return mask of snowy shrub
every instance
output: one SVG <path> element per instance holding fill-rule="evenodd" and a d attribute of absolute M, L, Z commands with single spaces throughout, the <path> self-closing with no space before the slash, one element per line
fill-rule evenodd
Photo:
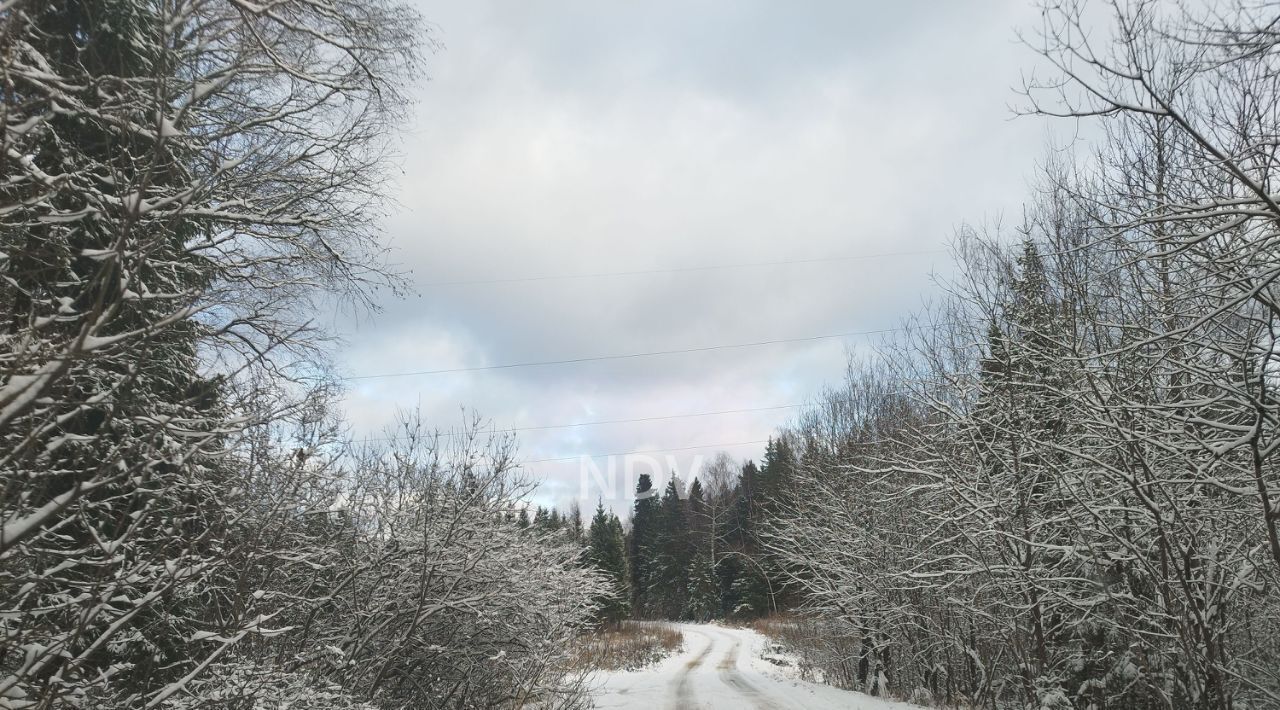
<path fill-rule="evenodd" d="M 354 694 L 385 707 L 517 707 L 524 703 L 542 703 L 549 707 L 573 707 L 584 701 L 580 678 L 566 666 L 569 641 L 593 621 L 597 599 L 607 587 L 603 575 L 579 563 L 583 548 L 566 537 L 518 527 L 510 515 L 532 489 L 515 470 L 510 438 L 482 436 L 474 423 L 460 432 L 428 434 L 416 422 L 395 433 L 385 446 L 363 448 L 343 457 L 341 501 L 307 520 L 326 561 L 274 580 L 267 593 L 292 601 L 279 619 L 294 630 L 270 642 L 288 670 L 308 669 Z"/>

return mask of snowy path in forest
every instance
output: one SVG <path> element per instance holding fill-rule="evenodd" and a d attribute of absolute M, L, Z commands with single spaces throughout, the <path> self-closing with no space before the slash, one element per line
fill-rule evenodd
<path fill-rule="evenodd" d="M 768 640 L 754 631 L 707 624 L 676 624 L 684 638 L 683 649 L 654 665 L 637 671 L 600 673 L 596 678 L 595 701 L 600 710 L 692 710 L 696 709 L 809 710 L 920 710 L 917 706 L 874 698 L 860 693 L 842 690 L 789 677 L 786 669 L 775 666 L 761 657 Z"/>

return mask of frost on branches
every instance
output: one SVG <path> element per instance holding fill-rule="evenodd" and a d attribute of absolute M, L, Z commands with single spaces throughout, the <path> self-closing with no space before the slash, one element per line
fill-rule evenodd
<path fill-rule="evenodd" d="M 1154 2 L 1099 4 L 1115 28 L 1109 38 L 1085 25 L 1085 3 L 1046 3 L 1042 34 L 1026 39 L 1050 64 L 1055 78 L 1027 86 L 1031 111 L 1099 120 L 1101 136 L 1090 159 L 1051 161 L 1018 229 L 965 230 L 955 244 L 960 268 L 947 302 L 923 315 L 903 341 L 887 344 L 885 357 L 851 366 L 848 380 L 794 430 L 803 460 L 793 499 L 767 534 L 769 550 L 787 565 L 826 633 L 816 661 L 860 689 L 985 707 L 1226 709 L 1280 705 L 1280 519 L 1276 489 L 1280 481 L 1280 208 L 1274 183 L 1280 80 L 1274 5 L 1216 2 L 1208 10 Z"/>
<path fill-rule="evenodd" d="M 498 514 L 518 492 L 509 463 L 472 437 L 461 459 L 416 448 L 345 454 L 326 414 L 322 333 L 309 324 L 312 312 L 338 298 L 369 306 L 374 290 L 399 284 L 384 262 L 376 228 L 390 137 L 407 104 L 402 92 L 424 40 L 415 14 L 389 0 L 0 0 L 0 403 L 0 707 L 435 707 L 466 702 L 577 701 L 550 645 L 589 614 L 594 583 L 576 570 L 574 549 L 514 532 Z"/>

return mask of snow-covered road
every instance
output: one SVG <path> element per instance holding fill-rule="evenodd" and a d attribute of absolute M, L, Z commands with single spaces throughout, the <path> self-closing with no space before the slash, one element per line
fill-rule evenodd
<path fill-rule="evenodd" d="M 768 639 L 750 630 L 703 624 L 677 624 L 684 637 L 683 649 L 658 663 L 638 671 L 601 673 L 597 678 L 595 695 L 597 706 L 603 710 L 679 710 L 710 709 L 795 710 L 919 710 L 916 706 L 887 701 L 861 694 L 798 680 L 791 669 L 780 668 L 761 658 Z"/>

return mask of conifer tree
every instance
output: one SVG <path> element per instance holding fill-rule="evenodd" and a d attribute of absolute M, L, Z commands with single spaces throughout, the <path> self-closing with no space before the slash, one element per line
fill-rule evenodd
<path fill-rule="evenodd" d="M 679 480 L 674 475 L 667 485 L 661 498 L 655 544 L 654 573 L 650 583 L 649 595 L 661 616 L 670 619 L 681 619 L 686 607 L 689 584 L 689 567 L 692 557 L 688 518 L 685 502 L 681 497 Z"/>
<path fill-rule="evenodd" d="M 796 465 L 795 453 L 787 436 L 770 437 L 766 445 L 766 450 L 759 470 L 758 501 L 759 515 L 767 515 L 783 503 L 788 487 L 792 480 Z"/>
<path fill-rule="evenodd" d="M 754 616 L 766 614 L 774 605 L 772 590 L 773 582 L 764 571 L 765 567 L 759 537 L 762 518 L 766 507 L 764 493 L 766 489 L 763 472 L 754 462 L 748 461 L 742 467 L 734 494 L 732 508 L 725 537 L 730 554 L 719 566 L 719 579 L 723 592 L 725 609 L 736 615 Z"/>
<path fill-rule="evenodd" d="M 570 511 L 566 516 L 565 523 L 570 532 L 571 539 L 578 541 L 583 540 L 584 530 L 584 526 L 581 509 L 577 499 L 571 503 Z"/>
<path fill-rule="evenodd" d="M 638 479 L 631 523 L 631 531 L 628 548 L 628 554 L 631 579 L 631 606 L 633 614 L 645 619 L 654 613 L 654 606 L 649 596 L 649 588 L 654 578 L 656 567 L 655 560 L 659 521 L 659 499 L 648 474 L 641 474 Z"/>
<path fill-rule="evenodd" d="M 625 540 L 621 523 L 616 516 L 605 510 L 602 501 L 598 506 L 587 532 L 587 560 L 606 575 L 612 586 L 611 593 L 598 599 L 599 606 L 598 617 L 601 622 L 615 624 L 628 616 L 631 610 L 629 595 Z"/>
<path fill-rule="evenodd" d="M 690 559 L 688 570 L 688 585 L 686 606 L 683 617 L 698 621 L 707 621 L 717 616 L 721 611 L 721 602 L 715 568 L 715 535 L 714 522 L 708 514 L 709 510 L 701 482 L 696 479 L 690 485 L 688 500 Z"/>

